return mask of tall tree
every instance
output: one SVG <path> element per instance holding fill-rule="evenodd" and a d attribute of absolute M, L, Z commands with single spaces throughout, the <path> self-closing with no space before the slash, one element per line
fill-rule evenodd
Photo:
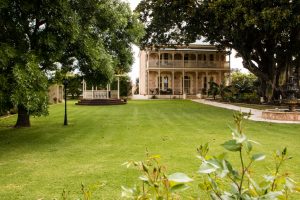
<path fill-rule="evenodd" d="M 132 61 L 132 55 L 130 44 L 138 40 L 142 32 L 142 27 L 130 10 L 128 4 L 118 0 L 108 0 L 104 1 L 92 0 L 27 0 L 21 1 L 17 0 L 12 0 L 8 1 L 1 1 L 0 6 L 0 73 L 1 85 L 0 92 L 1 110 L 7 109 L 11 106 L 18 106 L 18 119 L 15 127 L 30 126 L 30 115 L 38 116 L 47 114 L 47 75 L 58 69 L 67 72 L 77 68 L 89 82 L 101 83 L 105 83 L 109 82 L 116 71 L 121 69 L 125 72 L 129 71 Z"/>
<path fill-rule="evenodd" d="M 243 59 L 243 65 L 260 79 L 266 97 L 271 100 L 275 88 L 285 83 L 286 74 L 290 71 L 292 66 L 296 67 L 299 72 L 300 32 L 300 2 L 297 0 L 246 0 L 191 0 L 177 1 L 142 0 L 136 9 L 140 14 L 140 18 L 144 23 L 146 27 L 146 34 L 143 41 L 143 45 L 155 45 L 181 43 L 190 43 L 202 38 L 206 38 L 206 40 L 223 48 L 225 47 L 235 49 Z"/>

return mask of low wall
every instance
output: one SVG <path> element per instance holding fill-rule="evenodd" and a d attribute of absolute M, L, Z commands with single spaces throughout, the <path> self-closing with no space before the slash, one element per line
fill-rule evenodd
<path fill-rule="evenodd" d="M 277 120 L 288 121 L 300 121 L 300 112 L 288 112 L 285 110 L 281 110 L 277 109 L 279 110 L 266 110 L 262 112 L 262 118 L 265 119 Z"/>

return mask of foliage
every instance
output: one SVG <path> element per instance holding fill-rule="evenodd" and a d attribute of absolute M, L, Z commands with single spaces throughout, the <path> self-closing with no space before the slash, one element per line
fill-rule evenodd
<path fill-rule="evenodd" d="M 134 92 L 134 94 L 139 94 L 139 78 L 136 78 L 136 80 L 135 84 L 136 88 Z"/>
<path fill-rule="evenodd" d="M 142 186 L 135 186 L 131 188 L 122 187 L 122 197 L 128 199 L 144 200 L 159 199 L 171 200 L 172 199 L 178 199 L 179 197 L 177 193 L 185 190 L 190 187 L 186 184 L 193 180 L 183 173 L 174 173 L 170 175 L 167 175 L 166 168 L 162 165 L 161 165 L 159 161 L 160 157 L 159 155 L 149 156 L 147 153 L 147 161 L 132 161 L 124 163 L 127 167 L 133 166 L 137 168 L 142 174 L 139 178 L 142 182 Z"/>
<path fill-rule="evenodd" d="M 129 76 L 121 76 L 120 78 L 119 76 L 120 86 L 120 96 L 122 97 L 126 97 L 131 95 L 131 91 L 132 87 L 131 80 Z M 111 89 L 117 90 L 118 85 L 117 78 L 115 78 L 111 84 Z"/>
<path fill-rule="evenodd" d="M 258 93 L 259 89 L 258 84 L 257 86 L 258 81 L 255 75 L 251 74 L 247 74 L 239 72 L 233 72 L 232 75 L 231 83 L 232 87 L 232 91 L 234 94 L 234 99 L 232 98 L 231 100 L 242 102 L 253 103 L 259 103 L 259 98 Z"/>
<path fill-rule="evenodd" d="M 82 92 L 82 86 L 81 81 L 82 83 L 82 79 L 77 73 L 76 75 L 70 76 L 67 77 L 68 83 L 67 90 L 67 94 L 72 96 L 70 97 L 73 99 L 74 99 L 76 95 L 76 98 L 80 98 L 79 97 Z"/>
<path fill-rule="evenodd" d="M 89 186 L 86 186 L 82 183 L 81 185 L 82 200 L 91 200 L 94 192 L 97 190 L 98 190 L 106 185 L 105 183 L 94 184 Z M 61 195 L 61 200 L 68 200 L 73 198 L 70 198 L 70 191 L 68 191 L 64 189 Z M 80 199 L 81 199 L 81 198 L 77 198 Z M 54 200 L 56 200 L 55 198 Z"/>
<path fill-rule="evenodd" d="M 18 126 L 22 126 L 23 121 L 29 122 L 29 115 L 39 116 L 46 113 L 47 108 L 45 102 L 47 96 L 44 82 L 37 83 L 37 85 L 26 88 L 19 84 L 31 85 L 29 83 L 47 75 L 60 71 L 64 74 L 70 71 L 78 70 L 89 83 L 104 84 L 110 82 L 114 73 L 124 73 L 128 72 L 133 61 L 132 54 L 131 44 L 138 42 L 143 33 L 143 26 L 137 21 L 137 17 L 132 13 L 128 4 L 120 0 L 97 1 L 93 0 L 63 1 L 58 0 L 48 1 L 32 1 L 27 0 L 21 1 L 14 0 L 10 1 L 2 1 L 0 7 L 0 70 L 1 74 L 0 78 L 3 85 L 0 90 L 1 112 L 2 113 L 14 106 L 21 108 L 18 112 L 22 112 L 21 118 L 25 116 L 27 120 L 17 120 Z M 30 69 L 24 69 L 30 66 Z M 32 66 L 35 66 L 34 71 Z M 23 78 L 26 80 L 19 80 Z"/>
<path fill-rule="evenodd" d="M 243 60 L 243 65 L 260 79 L 261 83 L 260 87 L 270 102 L 274 89 L 285 83 L 286 74 L 295 66 L 299 71 L 300 53 L 300 40 L 299 36 L 300 30 L 300 6 L 299 1 L 291 1 L 287 0 L 279 1 L 253 0 L 255 1 L 243 0 L 220 0 L 212 1 L 208 0 L 198 1 L 191 0 L 183 1 L 170 1 L 142 0 L 136 10 L 140 13 L 140 18 L 144 23 L 146 28 L 146 32 L 143 42 L 143 46 L 158 46 L 172 44 L 188 44 L 204 38 L 212 44 L 216 44 L 221 48 L 226 48 L 235 49 Z"/>
<path fill-rule="evenodd" d="M 216 83 L 212 81 L 210 82 L 209 83 L 208 95 L 212 95 L 215 100 L 216 98 L 216 96 L 220 94 L 220 86 Z"/>
<path fill-rule="evenodd" d="M 281 151 L 276 151 L 273 163 L 275 166 L 275 170 L 270 174 L 263 175 L 258 181 L 254 180 L 254 171 L 253 167 L 254 163 L 264 160 L 266 156 L 261 153 L 253 153 L 253 145 L 258 143 L 249 139 L 248 139 L 244 132 L 242 125 L 244 114 L 240 112 L 234 115 L 234 120 L 236 124 L 236 128 L 232 130 L 232 140 L 229 140 L 221 145 L 228 151 L 238 153 L 240 162 L 240 166 L 234 167 L 227 158 L 226 154 L 223 153 L 217 156 L 208 156 L 209 149 L 208 144 L 202 145 L 198 148 L 199 157 L 201 161 L 201 165 L 198 172 L 206 175 L 204 183 L 200 185 L 202 189 L 208 191 L 212 199 L 288 199 L 291 192 L 300 191 L 293 180 L 289 177 L 288 173 L 279 171 L 285 161 L 286 161 L 292 158 L 287 155 L 287 148 L 285 148 Z"/>
<path fill-rule="evenodd" d="M 219 86 L 219 93 L 222 100 L 224 100 L 229 99 L 227 98 L 231 95 L 232 97 L 232 89 L 231 85 L 228 86 L 223 83 L 222 82 Z"/>
<path fill-rule="evenodd" d="M 20 64 L 15 66 L 13 70 L 13 74 L 15 82 L 12 85 L 13 90 L 11 96 L 12 104 L 25 107 L 27 111 L 30 115 L 39 116 L 48 114 L 48 95 L 47 97 L 48 85 L 47 78 L 44 73 L 41 72 L 37 62 L 37 58 L 33 55 L 27 55 L 27 59 L 24 64 Z"/>
<path fill-rule="evenodd" d="M 220 84 L 220 85 L 214 82 L 209 82 L 210 86 L 208 92 L 208 94 L 213 96 L 215 100 L 217 95 L 220 95 L 221 99 L 224 101 L 238 102 L 257 103 L 259 102 L 259 97 L 258 95 L 259 89 L 257 85 L 258 83 L 256 76 L 252 74 L 246 74 L 239 72 L 235 72 L 231 74 L 231 84 L 227 86 L 223 83 Z"/>

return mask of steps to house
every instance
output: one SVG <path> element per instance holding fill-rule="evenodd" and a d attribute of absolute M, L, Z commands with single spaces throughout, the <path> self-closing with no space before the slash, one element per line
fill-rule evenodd
<path fill-rule="evenodd" d="M 83 100 L 79 100 L 77 104 L 76 102 L 75 105 L 87 105 L 91 106 L 106 105 L 123 105 L 127 103 L 127 101 L 122 99 L 81 99 Z"/>
<path fill-rule="evenodd" d="M 197 99 L 199 98 L 195 95 L 186 95 L 186 99 Z"/>

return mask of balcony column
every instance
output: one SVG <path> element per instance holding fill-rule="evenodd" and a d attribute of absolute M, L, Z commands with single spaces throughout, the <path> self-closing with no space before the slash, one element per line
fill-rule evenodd
<path fill-rule="evenodd" d="M 174 95 L 175 94 L 174 91 L 175 87 L 174 86 L 175 81 L 174 80 L 174 73 L 175 73 L 173 69 L 172 74 L 172 94 Z"/>
<path fill-rule="evenodd" d="M 160 85 L 161 79 L 160 70 L 159 68 L 158 79 L 158 85 L 159 95 L 160 97 Z"/>
<path fill-rule="evenodd" d="M 150 73 L 148 69 L 147 74 L 147 94 L 148 96 L 150 91 L 148 90 L 150 89 L 149 86 L 149 81 L 150 83 L 149 78 L 149 73 Z"/>
<path fill-rule="evenodd" d="M 199 82 L 198 75 L 198 71 L 196 71 L 196 87 L 195 85 L 196 91 L 196 96 L 198 93 L 198 80 Z"/>
<path fill-rule="evenodd" d="M 209 80 L 208 73 L 206 70 L 206 95 L 208 95 L 209 84 Z"/>
<path fill-rule="evenodd" d="M 173 51 L 172 56 L 172 67 L 174 68 L 175 63 L 173 62 L 175 61 L 174 57 L 175 53 Z"/>
<path fill-rule="evenodd" d="M 159 56 L 158 60 L 159 64 L 159 69 L 161 66 L 161 55 L 159 50 L 158 54 Z"/>
<path fill-rule="evenodd" d="M 182 68 L 186 67 L 183 65 L 185 65 L 184 56 L 186 54 L 182 53 L 181 52 L 182 58 Z"/>
<path fill-rule="evenodd" d="M 184 72 L 185 73 L 183 69 L 182 74 L 182 94 L 185 94 L 184 87 L 184 74 L 185 76 Z"/>
<path fill-rule="evenodd" d="M 221 70 L 219 73 L 219 86 L 222 82 L 221 77 L 222 77 Z"/>
<path fill-rule="evenodd" d="M 150 56 L 150 52 L 147 52 L 147 61 L 146 66 L 148 70 L 149 68 Z"/>

